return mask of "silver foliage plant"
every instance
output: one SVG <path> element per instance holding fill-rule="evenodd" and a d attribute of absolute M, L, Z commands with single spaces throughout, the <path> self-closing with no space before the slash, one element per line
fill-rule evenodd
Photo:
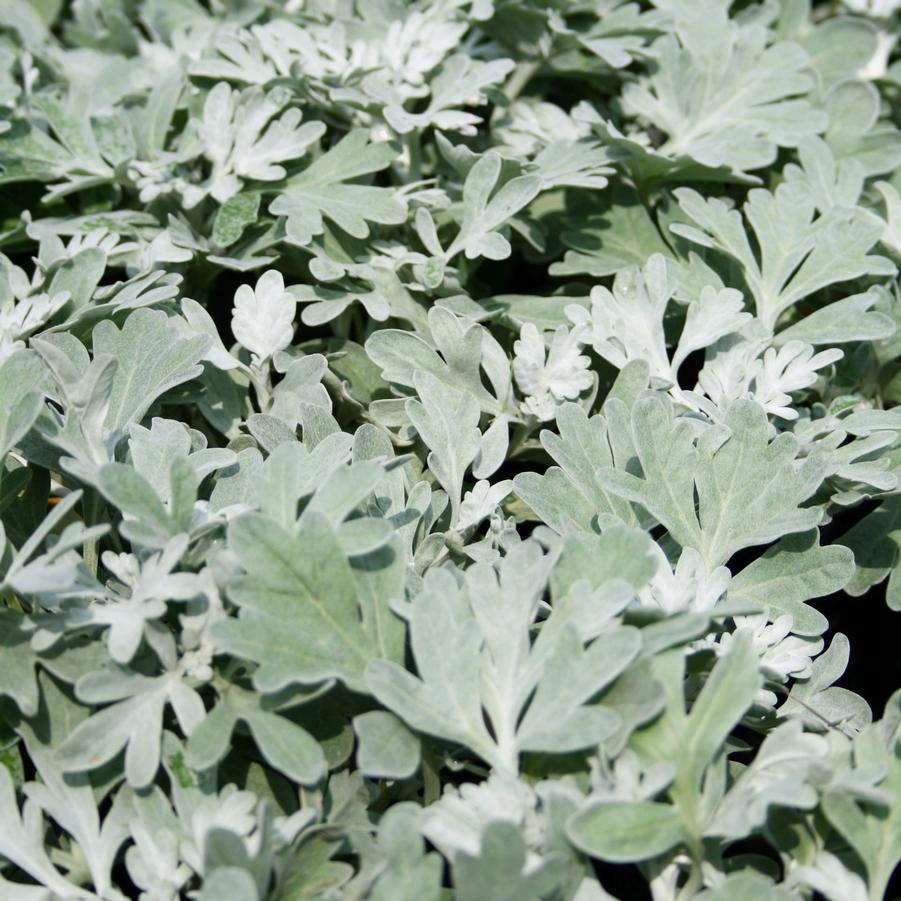
<path fill-rule="evenodd" d="M 864 651 L 874 592 L 858 602 L 854 643 L 826 619 L 838 591 L 857 598 L 882 582 L 888 608 L 901 611 L 901 299 L 896 278 L 901 257 L 901 5 L 893 0 L 646 0 L 1 0 L 0 26 L 0 898 L 10 901 L 300 901 L 506 901 L 652 898 L 656 901 L 882 901 L 901 856 L 901 690 L 879 710 L 841 684 L 849 656 Z M 898 683 L 897 660 L 884 660 L 883 678 Z"/>

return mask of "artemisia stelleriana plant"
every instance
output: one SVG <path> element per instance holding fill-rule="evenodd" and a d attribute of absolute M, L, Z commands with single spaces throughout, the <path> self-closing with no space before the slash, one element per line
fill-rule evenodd
<path fill-rule="evenodd" d="M 846 666 L 901 608 L 901 298 L 901 55 L 900 0 L 0 0 L 0 897 L 6 901 L 537 901 L 882 901 L 901 892 L 891 876 L 901 856 L 901 692 L 897 657 L 871 661 L 879 679 L 866 699 L 847 688 Z"/>

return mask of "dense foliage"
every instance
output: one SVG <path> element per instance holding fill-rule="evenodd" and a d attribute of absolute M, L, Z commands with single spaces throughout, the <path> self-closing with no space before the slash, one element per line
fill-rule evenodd
<path fill-rule="evenodd" d="M 743 0 L 0 0 L 0 895 L 5 901 L 349 899 L 388 901 L 637 901 L 882 901 L 901 856 L 901 690 L 897 654 L 878 661 L 883 684 L 867 699 L 841 684 L 850 653 L 866 654 L 867 624 L 901 605 L 901 295 L 901 61 L 893 62 L 901 17 L 899 0 Z M 839 596 L 860 624 L 852 642 L 827 619 Z"/>

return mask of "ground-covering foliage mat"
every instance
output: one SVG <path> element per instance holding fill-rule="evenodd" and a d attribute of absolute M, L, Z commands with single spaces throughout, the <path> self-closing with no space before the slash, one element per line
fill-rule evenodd
<path fill-rule="evenodd" d="M 901 251 L 901 4 L 896 0 L 649 0 L 0 0 L 0 897 L 5 901 L 178 901 L 451 901 L 880 901 L 901 895 L 892 875 L 901 857 L 901 563 L 901 301 L 897 280 Z"/>

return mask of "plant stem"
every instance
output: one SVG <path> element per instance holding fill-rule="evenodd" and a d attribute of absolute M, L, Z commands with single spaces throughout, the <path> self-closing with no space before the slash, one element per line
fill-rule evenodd
<path fill-rule="evenodd" d="M 427 806 L 439 800 L 441 794 L 440 767 L 437 760 L 429 749 L 423 747 L 422 758 L 423 786 L 423 804 Z"/>
<path fill-rule="evenodd" d="M 531 435 L 537 426 L 537 422 L 531 421 L 532 422 L 521 423 L 515 427 L 509 443 L 507 457 L 511 458 L 518 452 Z"/>
<path fill-rule="evenodd" d="M 83 518 L 86 526 L 96 525 L 105 521 L 103 516 L 104 502 L 96 489 L 86 488 L 82 500 Z M 84 543 L 83 554 L 85 563 L 92 575 L 96 577 L 99 565 L 99 538 L 93 538 Z"/>
<path fill-rule="evenodd" d="M 540 63 L 533 61 L 525 61 L 518 64 L 505 85 L 503 89 L 505 95 L 511 103 L 517 98 L 528 83 L 540 68 Z"/>

